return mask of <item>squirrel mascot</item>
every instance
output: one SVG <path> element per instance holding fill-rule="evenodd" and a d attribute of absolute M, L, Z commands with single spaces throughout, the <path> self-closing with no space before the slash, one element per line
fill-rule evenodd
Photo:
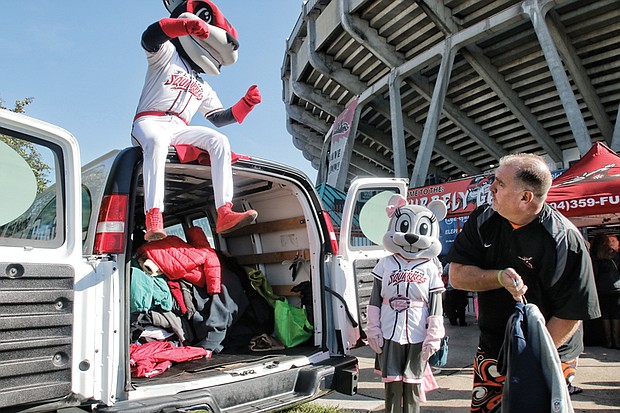
<path fill-rule="evenodd" d="M 420 402 L 425 400 L 425 392 L 438 388 L 428 364 L 429 357 L 440 348 L 440 343 L 445 334 L 442 311 L 442 294 L 444 287 L 441 277 L 441 270 L 437 257 L 442 249 L 439 237 L 439 221 L 445 218 L 448 209 L 443 201 L 432 201 L 425 207 L 417 205 L 407 205 L 406 199 L 400 195 L 393 195 L 388 202 L 387 213 L 390 218 L 388 229 L 383 238 L 383 246 L 392 254 L 380 259 L 372 271 L 374 278 L 370 300 L 367 309 L 367 337 L 370 347 L 377 353 L 375 361 L 375 372 L 381 375 L 385 388 L 385 412 L 411 413 L 420 411 Z"/>
<path fill-rule="evenodd" d="M 167 237 L 163 227 L 165 164 L 169 146 L 180 144 L 192 145 L 209 153 L 212 170 L 213 189 L 217 213 L 216 233 L 227 233 L 253 222 L 257 216 L 257 211 L 234 212 L 232 208 L 233 188 L 230 144 L 226 136 L 209 127 L 189 125 L 194 114 L 199 111 L 216 127 L 242 122 L 255 105 L 262 101 L 257 85 L 252 85 L 244 96 L 230 108 L 224 109 L 215 91 L 199 75 L 203 73 L 218 76 L 221 67 L 233 64 L 237 61 L 238 38 L 236 30 L 211 1 L 175 0 L 163 0 L 171 15 L 149 26 L 142 35 L 142 46 L 146 53 L 148 65 L 145 81 L 132 126 L 132 144 L 142 148 L 144 160 L 143 167 L 145 206 L 146 240 L 151 241 Z"/>

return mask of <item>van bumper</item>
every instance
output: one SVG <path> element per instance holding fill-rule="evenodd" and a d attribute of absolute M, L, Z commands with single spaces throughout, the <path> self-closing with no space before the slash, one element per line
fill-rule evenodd
<path fill-rule="evenodd" d="M 320 363 L 290 369 L 265 376 L 247 379 L 239 382 L 182 392 L 172 396 L 118 402 L 112 406 L 99 406 L 92 411 L 110 413 L 114 412 L 153 413 L 174 409 L 205 410 L 216 413 L 223 412 L 265 412 L 277 410 L 307 402 L 334 391 L 352 395 L 356 393 L 359 374 L 357 357 L 343 356 L 333 357 Z"/>

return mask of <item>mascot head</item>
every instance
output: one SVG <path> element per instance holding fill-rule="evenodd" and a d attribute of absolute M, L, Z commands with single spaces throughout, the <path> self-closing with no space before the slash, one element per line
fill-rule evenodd
<path fill-rule="evenodd" d="M 427 258 L 437 257 L 441 253 L 442 247 L 439 238 L 440 227 L 438 222 L 444 219 L 447 213 L 446 204 L 441 200 L 431 201 L 426 207 L 418 205 L 408 205 L 406 199 L 402 196 L 397 194 L 392 196 L 389 201 L 386 210 L 390 219 L 388 229 L 383 238 L 383 244 L 387 251 L 400 255 L 406 259 Z"/>
<path fill-rule="evenodd" d="M 183 36 L 172 40 L 179 54 L 190 62 L 194 70 L 208 74 L 219 75 L 221 67 L 231 65 L 236 62 L 238 56 L 237 51 L 239 45 L 237 31 L 228 21 L 220 10 L 210 1 L 204 0 L 200 1 L 190 0 L 163 0 L 164 4 L 170 13 L 172 18 L 187 18 L 204 20 L 209 26 L 209 36 L 206 40 L 191 36 Z"/>

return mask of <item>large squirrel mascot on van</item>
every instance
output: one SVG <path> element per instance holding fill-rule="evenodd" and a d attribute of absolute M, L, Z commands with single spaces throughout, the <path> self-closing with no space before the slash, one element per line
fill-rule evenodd
<path fill-rule="evenodd" d="M 425 401 L 425 392 L 437 388 L 428 363 L 429 357 L 440 348 L 441 339 L 445 336 L 442 311 L 442 294 L 444 287 L 437 258 L 442 249 L 439 237 L 439 221 L 445 218 L 447 210 L 444 201 L 431 201 L 427 207 L 407 204 L 406 199 L 400 195 L 393 195 L 388 202 L 387 213 L 390 218 L 388 229 L 383 238 L 383 247 L 392 254 L 381 259 L 372 271 L 374 281 L 367 311 L 367 337 L 370 347 L 376 352 L 375 369 L 381 376 L 385 386 L 385 412 L 401 412 L 412 413 L 419 412 L 420 401 Z"/>
<path fill-rule="evenodd" d="M 142 148 L 144 157 L 143 170 L 145 205 L 146 240 L 151 241 L 167 237 L 163 227 L 165 164 L 169 145 L 188 144 L 209 152 L 212 171 L 213 188 L 217 214 L 216 233 L 226 233 L 251 223 L 256 219 L 257 213 L 253 210 L 238 212 L 232 211 L 233 185 L 230 144 L 227 137 L 216 130 L 206 127 L 189 125 L 194 114 L 199 110 L 216 128 L 236 122 L 241 123 L 256 104 L 260 103 L 261 96 L 257 86 L 253 84 L 241 99 L 230 108 L 224 109 L 215 91 L 201 78 L 200 74 L 219 75 L 221 67 L 236 63 L 239 44 L 237 32 L 212 1 L 174 0 L 163 0 L 171 15 L 149 26 L 142 35 L 142 46 L 146 52 L 148 67 L 145 81 L 132 127 L 132 143 Z"/>

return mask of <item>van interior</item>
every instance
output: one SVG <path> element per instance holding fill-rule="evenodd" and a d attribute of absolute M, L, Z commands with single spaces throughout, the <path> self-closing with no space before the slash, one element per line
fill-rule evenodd
<path fill-rule="evenodd" d="M 188 346 L 205 347 L 213 351 L 211 357 L 176 363 L 162 373 L 136 377 L 136 369 L 132 367 L 131 387 L 178 382 L 181 377 L 216 377 L 229 368 L 239 369 L 252 363 L 280 363 L 288 359 L 296 359 L 295 364 L 304 363 L 323 346 L 320 339 L 322 310 L 314 305 L 322 301 L 313 298 L 322 291 L 315 283 L 321 265 L 316 258 L 321 247 L 316 220 L 304 189 L 278 175 L 241 168 L 234 169 L 234 210 L 239 211 L 251 208 L 259 213 L 255 223 L 225 235 L 215 234 L 216 213 L 210 166 L 169 162 L 166 167 L 164 224 L 168 237 L 161 241 L 152 241 L 166 249 L 171 237 L 177 237 L 191 247 L 187 235 L 190 228 L 199 226 L 221 265 L 222 293 L 210 295 L 204 286 L 193 285 L 185 280 L 171 280 L 162 274 L 158 276 L 183 291 L 186 303 L 184 311 L 175 300 L 169 312 L 153 302 L 151 308 L 137 310 L 133 302 L 142 300 L 135 290 L 137 274 L 149 273 L 140 264 L 140 253 L 144 248 L 144 193 L 142 177 L 138 179 L 134 206 L 135 228 L 132 235 L 130 267 L 131 277 L 127 277 L 128 295 L 132 310 L 127 318 L 128 346 L 152 341 L 151 335 L 166 334 L 169 340 Z M 274 336 L 274 300 L 283 300 L 306 311 L 308 337 L 289 347 Z M 162 328 L 168 318 L 182 326 L 181 333 L 175 333 L 175 328 Z"/>

